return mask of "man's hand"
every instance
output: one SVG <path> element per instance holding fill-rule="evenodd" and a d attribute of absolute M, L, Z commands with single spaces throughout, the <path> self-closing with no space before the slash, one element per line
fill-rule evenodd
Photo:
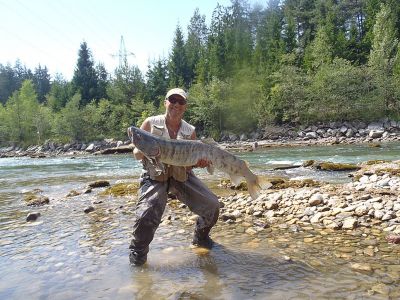
<path fill-rule="evenodd" d="M 138 160 L 142 160 L 144 157 L 143 153 L 137 148 L 135 147 L 133 151 L 133 154 L 137 161 Z"/>
<path fill-rule="evenodd" d="M 200 159 L 195 166 L 196 167 L 203 168 L 208 167 L 211 163 L 212 162 L 206 159 Z"/>

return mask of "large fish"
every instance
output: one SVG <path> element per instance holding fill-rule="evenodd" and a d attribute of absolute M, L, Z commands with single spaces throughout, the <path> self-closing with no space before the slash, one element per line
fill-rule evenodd
<path fill-rule="evenodd" d="M 160 162 L 171 165 L 178 166 L 195 166 L 200 159 L 206 159 L 212 163 L 206 168 L 211 175 L 216 168 L 228 174 L 232 182 L 237 186 L 241 181 L 243 177 L 246 180 L 249 193 L 254 200 L 258 197 L 261 189 L 265 189 L 270 187 L 271 183 L 263 180 L 252 172 L 245 161 L 240 159 L 234 155 L 220 148 L 213 143 L 207 143 L 202 141 L 192 140 L 182 140 L 168 139 L 156 136 L 139 128 L 133 126 L 128 128 L 128 134 L 133 144 L 145 155 L 160 172 L 164 171 L 163 166 Z"/>

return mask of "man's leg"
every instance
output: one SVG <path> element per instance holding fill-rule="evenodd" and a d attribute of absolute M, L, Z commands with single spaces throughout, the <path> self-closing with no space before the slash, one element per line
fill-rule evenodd
<path fill-rule="evenodd" d="M 149 246 L 159 225 L 166 205 L 167 197 L 168 182 L 159 182 L 151 179 L 146 175 L 141 179 L 139 191 L 139 199 L 136 208 L 136 220 L 133 229 L 133 238 L 130 245 L 130 262 L 136 265 L 141 265 L 145 263 L 147 259 L 147 254 L 149 250 Z"/>
<path fill-rule="evenodd" d="M 210 191 L 206 185 L 191 172 L 188 176 L 187 182 L 179 182 L 171 178 L 171 191 L 176 194 L 177 198 L 188 206 L 190 210 L 199 216 L 197 220 L 193 241 L 193 244 L 208 248 L 212 248 L 212 241 L 209 236 L 209 232 L 218 220 L 220 204 L 216 195 Z"/>

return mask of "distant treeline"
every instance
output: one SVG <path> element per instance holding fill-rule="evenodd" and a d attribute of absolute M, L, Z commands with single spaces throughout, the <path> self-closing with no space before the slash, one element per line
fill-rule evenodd
<path fill-rule="evenodd" d="M 218 138 L 222 131 L 246 132 L 267 124 L 289 124 L 293 125 L 335 121 L 354 120 L 370 121 L 384 117 L 400 119 L 400 6 L 397 0 L 270 0 L 267 7 L 248 5 L 246 1 L 235 0 L 227 7 L 216 5 L 209 25 L 196 8 L 185 33 L 177 25 L 169 56 L 153 61 L 145 74 L 126 60 L 110 75 L 101 63 L 94 62 L 91 51 L 85 41 L 80 45 L 77 63 L 72 81 L 67 81 L 60 75 L 51 78 L 46 67 L 39 66 L 33 72 L 17 61 L 14 66 L 0 64 L 0 144 L 36 144 L 48 139 L 63 141 L 86 141 L 112 137 L 124 139 L 126 128 L 131 124 L 139 124 L 146 116 L 163 111 L 163 103 L 166 92 L 170 87 L 183 87 L 189 91 L 190 97 L 187 119 L 205 134 Z"/>

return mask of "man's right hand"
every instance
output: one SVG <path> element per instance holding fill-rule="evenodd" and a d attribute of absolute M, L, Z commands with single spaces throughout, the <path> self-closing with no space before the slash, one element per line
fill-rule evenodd
<path fill-rule="evenodd" d="M 137 148 L 135 147 L 133 151 L 133 154 L 136 160 L 142 160 L 144 157 L 143 153 Z"/>

